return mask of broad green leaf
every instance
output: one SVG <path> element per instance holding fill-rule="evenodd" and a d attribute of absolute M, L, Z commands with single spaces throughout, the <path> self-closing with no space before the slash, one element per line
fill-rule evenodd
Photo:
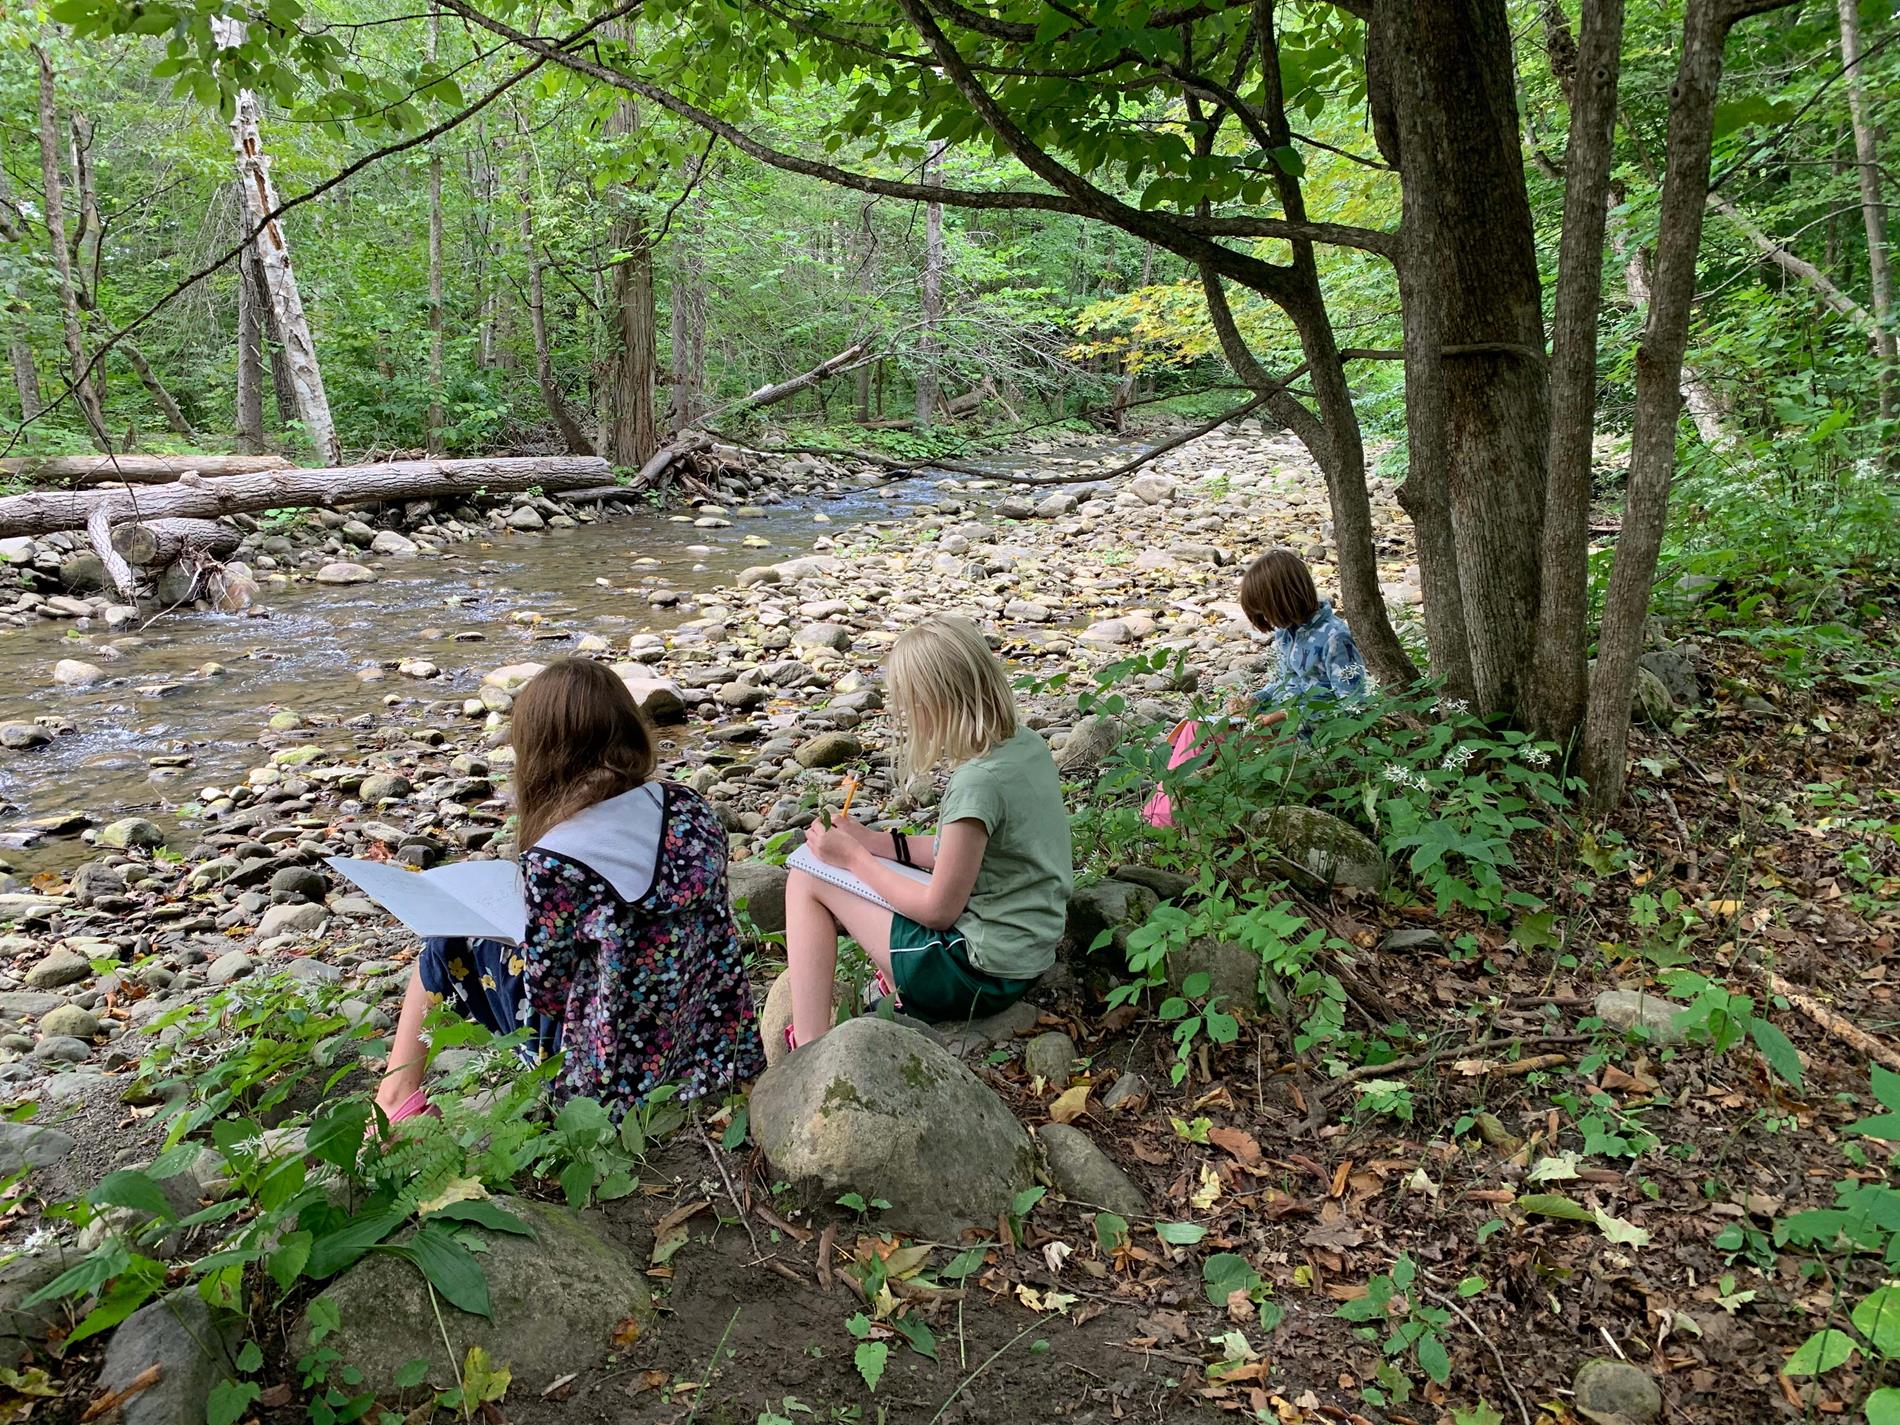
<path fill-rule="evenodd" d="M 493 1231 L 533 1238 L 535 1234 L 532 1228 L 518 1216 L 491 1200 L 475 1200 L 469 1199 L 448 1204 L 428 1214 L 432 1220 L 451 1220 L 471 1222 Z"/>
<path fill-rule="evenodd" d="M 213 1387 L 206 1403 L 205 1414 L 207 1425 L 233 1425 L 242 1418 L 263 1392 L 258 1382 L 250 1380 L 220 1381 Z"/>
<path fill-rule="evenodd" d="M 97 1305 L 79 1324 L 65 1342 L 68 1347 L 98 1333 L 111 1330 L 156 1296 L 163 1287 L 165 1279 L 165 1264 L 143 1257 L 135 1257 L 127 1271 L 116 1279 Z"/>
<path fill-rule="evenodd" d="M 1782 1373 L 1789 1376 L 1810 1376 L 1822 1374 L 1843 1365 L 1857 1349 L 1852 1338 L 1840 1330 L 1830 1328 L 1816 1332 L 1794 1351 L 1782 1369 Z"/>
<path fill-rule="evenodd" d="M 1170 1245 L 1183 1246 L 1194 1245 L 1203 1240 L 1207 1230 L 1199 1224 L 1180 1222 L 1156 1223 L 1154 1231 L 1159 1238 Z"/>
<path fill-rule="evenodd" d="M 960 1281 L 981 1269 L 988 1251 L 987 1247 L 979 1246 L 966 1249 L 958 1253 L 938 1274 L 940 1278 L 952 1281 Z"/>
<path fill-rule="evenodd" d="M 339 1229 L 317 1238 L 313 1244 L 305 1270 L 310 1277 L 321 1281 L 350 1266 L 401 1226 L 409 1214 L 400 1209 L 385 1209 L 352 1219 Z"/>
<path fill-rule="evenodd" d="M 1615 1243 L 1639 1247 L 1648 1245 L 1652 1239 L 1649 1232 L 1609 1213 L 1602 1209 L 1594 1209 L 1591 1216 L 1606 1238 Z"/>
<path fill-rule="evenodd" d="M 1126 1219 L 1112 1212 L 1102 1211 L 1095 1214 L 1093 1226 L 1098 1243 L 1105 1251 L 1112 1252 L 1127 1244 L 1129 1237 L 1129 1225 Z"/>
<path fill-rule="evenodd" d="M 1572 1221 L 1589 1223 L 1595 1221 L 1590 1210 L 1561 1194 L 1533 1194 L 1519 1197 L 1516 1201 L 1516 1207 L 1524 1213 Z"/>
<path fill-rule="evenodd" d="M 479 1262 L 442 1227 L 430 1223 L 419 1229 L 403 1248 L 437 1292 L 447 1301 L 459 1309 L 486 1318 L 492 1314 L 487 1284 Z"/>
<path fill-rule="evenodd" d="M 309 1153 L 320 1160 L 347 1171 L 354 1169 L 366 1141 L 373 1106 L 361 1100 L 347 1100 L 322 1108 L 314 1118 L 306 1135 L 306 1146 Z"/>
<path fill-rule="evenodd" d="M 393 1378 L 394 1384 L 400 1389 L 409 1389 L 421 1384 L 429 1376 L 430 1362 L 427 1357 L 416 1357 L 406 1362 L 398 1369 Z"/>
<path fill-rule="evenodd" d="M 306 1231 L 294 1231 L 281 1238 L 276 1248 L 271 1251 L 266 1260 L 266 1270 L 281 1292 L 287 1293 L 304 1272 L 311 1256 L 314 1239 L 312 1234 Z"/>
<path fill-rule="evenodd" d="M 108 1175 L 86 1196 L 95 1207 L 120 1206 L 140 1212 L 149 1217 L 169 1222 L 176 1217 L 175 1211 L 154 1179 L 141 1170 L 121 1170 Z"/>
<path fill-rule="evenodd" d="M 1871 1393 L 1866 1403 L 1865 1412 L 1868 1425 L 1900 1425 L 1900 1388 L 1885 1387 Z"/>
<path fill-rule="evenodd" d="M 933 1361 L 938 1361 L 935 1337 L 929 1326 L 920 1318 L 909 1315 L 893 1319 L 890 1324 L 907 1342 L 915 1352 Z"/>
<path fill-rule="evenodd" d="M 1245 1258 L 1233 1253 L 1217 1253 L 1207 1258 L 1203 1265 L 1204 1289 L 1210 1303 L 1223 1309 L 1234 1291 L 1255 1292 L 1263 1285 L 1262 1280 Z"/>
<path fill-rule="evenodd" d="M 869 1389 L 875 1392 L 886 1368 L 889 1354 L 888 1344 L 880 1341 L 863 1341 L 856 1348 L 854 1355 L 855 1366 Z"/>
<path fill-rule="evenodd" d="M 1802 1083 L 1802 1073 L 1798 1053 L 1785 1033 L 1764 1019 L 1755 1016 L 1750 1023 L 1750 1036 L 1772 1069 L 1787 1083 L 1798 1089 Z"/>
<path fill-rule="evenodd" d="M 1437 1333 L 1428 1331 L 1420 1337 L 1417 1346 L 1417 1357 L 1419 1365 L 1436 1384 L 1443 1385 L 1449 1379 L 1451 1364 L 1446 1348 Z"/>
<path fill-rule="evenodd" d="M 1900 1281 L 1891 1281 L 1871 1292 L 1854 1308 L 1851 1317 L 1854 1326 L 1882 1357 L 1900 1360 Z"/>

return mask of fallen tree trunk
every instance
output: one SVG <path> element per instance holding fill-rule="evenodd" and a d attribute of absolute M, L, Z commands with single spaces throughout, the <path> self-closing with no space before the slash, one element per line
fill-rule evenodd
<path fill-rule="evenodd" d="M 279 455 L 127 455 L 8 458 L 0 461 L 0 474 L 15 477 L 65 481 L 80 487 L 126 484 L 166 484 L 191 471 L 205 477 L 220 477 L 291 468 L 291 461 Z"/>
<path fill-rule="evenodd" d="M 212 479 L 184 476 L 169 485 L 147 489 L 40 492 L 0 498 L 0 538 L 41 535 L 85 526 L 104 508 L 108 526 L 130 521 L 179 518 L 206 519 L 273 508 L 328 507 L 349 503 L 506 493 L 538 488 L 552 492 L 600 485 L 612 477 L 608 461 L 598 457 L 560 457 L 400 461 L 354 467 L 285 470 Z"/>
<path fill-rule="evenodd" d="M 121 524 L 111 530 L 111 546 L 132 565 L 144 569 L 161 568 L 182 560 L 223 559 L 234 553 L 243 539 L 238 529 L 211 520 L 191 519 L 162 519 Z"/>

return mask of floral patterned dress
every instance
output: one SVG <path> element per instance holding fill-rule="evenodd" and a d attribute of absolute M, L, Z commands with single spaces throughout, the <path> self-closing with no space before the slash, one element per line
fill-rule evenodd
<path fill-rule="evenodd" d="M 600 803 L 557 827 L 521 857 L 528 921 L 520 947 L 489 941 L 448 944 L 446 959 L 462 961 L 465 976 L 439 975 L 459 1011 L 504 1033 L 527 1026 L 531 1052 L 559 1045 L 565 1060 L 551 1091 L 556 1098 L 593 1097 L 619 1116 L 662 1084 L 678 1084 L 682 1100 L 721 1094 L 763 1072 L 764 1060 L 753 1002 L 728 896 L 726 833 L 709 805 L 686 787 L 658 782 Z"/>

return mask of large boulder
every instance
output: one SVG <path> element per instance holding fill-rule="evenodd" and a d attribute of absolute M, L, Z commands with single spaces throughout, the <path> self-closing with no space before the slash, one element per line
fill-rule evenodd
<path fill-rule="evenodd" d="M 96 665 L 81 660 L 61 659 L 56 662 L 53 672 L 53 680 L 56 685 L 71 687 L 87 686 L 104 678 L 106 673 Z"/>
<path fill-rule="evenodd" d="M 440 1302 L 441 1327 L 425 1280 L 413 1264 L 390 1255 L 372 1254 L 340 1276 L 319 1298 L 338 1307 L 343 1325 L 324 1342 L 364 1373 L 367 1388 L 386 1392 L 403 1366 L 420 1357 L 430 1362 L 429 1383 L 451 1388 L 470 1347 L 481 1345 L 497 1365 L 507 1365 L 523 1398 L 531 1398 L 559 1377 L 585 1367 L 608 1352 L 615 1329 L 630 1318 L 645 1325 L 653 1310 L 640 1262 L 609 1238 L 602 1214 L 512 1198 L 502 1204 L 534 1229 L 533 1238 L 477 1230 L 487 1249 L 478 1255 L 490 1295 L 492 1315 L 486 1320 Z M 301 1353 L 309 1339 L 307 1314 L 292 1336 L 293 1349 Z M 452 1347 L 452 1359 L 442 1340 L 445 1333 Z"/>
<path fill-rule="evenodd" d="M 1639 664 L 1634 671 L 1635 675 L 1632 690 L 1632 714 L 1645 723 L 1666 727 L 1674 720 L 1675 704 L 1663 679 L 1649 667 Z"/>
<path fill-rule="evenodd" d="M 1091 714 L 1081 718 L 1068 735 L 1056 759 L 1059 770 L 1066 771 L 1094 767 L 1103 761 L 1127 740 L 1127 731 L 1121 719 L 1105 715 Z"/>
<path fill-rule="evenodd" d="M 755 859 L 730 863 L 728 870 L 729 893 L 734 904 L 743 903 L 746 913 L 762 933 L 771 934 L 783 932 L 786 927 L 786 889 L 790 875 L 786 868 Z"/>
<path fill-rule="evenodd" d="M 1068 904 L 1066 936 L 1078 955 L 1086 957 L 1103 931 L 1112 931 L 1114 954 L 1125 954 L 1128 932 L 1144 924 L 1159 902 L 1159 897 L 1148 887 L 1116 879 L 1106 879 L 1075 889 Z"/>
<path fill-rule="evenodd" d="M 833 731 L 820 734 L 801 744 L 795 751 L 794 756 L 799 765 L 809 769 L 823 769 L 836 767 L 858 760 L 865 755 L 864 743 L 854 734 L 847 731 Z"/>
<path fill-rule="evenodd" d="M 232 1363 L 243 1335 L 241 1318 L 214 1315 L 195 1289 L 181 1288 L 133 1313 L 113 1332 L 97 1382 L 102 1393 L 125 1390 L 154 1365 L 164 1368 L 156 1382 L 129 1397 L 118 1414 L 124 1425 L 178 1425 L 205 1420 L 211 1390 L 233 1376 Z"/>
<path fill-rule="evenodd" d="M 895 1230 L 954 1241 L 967 1226 L 993 1228 L 999 1214 L 1034 1181 L 1035 1151 L 1023 1127 L 1000 1099 L 955 1058 L 920 1032 L 871 1015 L 848 1021 L 768 1069 L 751 1091 L 750 1131 L 777 1173 L 815 1204 L 829 1204 L 848 1190 L 891 1203 L 879 1220 Z"/>
<path fill-rule="evenodd" d="M 789 972 L 782 972 L 774 980 L 759 1011 L 759 1029 L 768 1068 L 790 1053 L 785 1041 L 785 1030 L 792 1022 L 792 986 Z M 834 1024 L 839 1014 L 851 1003 L 852 988 L 846 980 L 835 981 L 832 1005 Z"/>
<path fill-rule="evenodd" d="M 1700 701 L 1700 686 L 1695 659 L 1692 654 L 1693 644 L 1645 651 L 1638 659 L 1638 667 L 1649 671 L 1660 681 L 1675 704 L 1684 707 L 1694 706 Z"/>
<path fill-rule="evenodd" d="M 1390 870 L 1377 846 L 1367 837 L 1335 816 L 1306 806 L 1291 805 L 1274 808 L 1262 819 L 1260 830 L 1284 858 L 1331 885 L 1376 890 L 1384 886 Z"/>
<path fill-rule="evenodd" d="M 135 816 L 130 816 L 111 822 L 98 833 L 97 841 L 100 846 L 117 849 L 140 848 L 153 848 L 165 845 L 164 832 L 151 821 Z"/>
<path fill-rule="evenodd" d="M 315 575 L 316 582 L 335 585 L 354 585 L 372 582 L 377 578 L 375 571 L 363 565 L 347 561 L 335 561 L 322 566 Z"/>
<path fill-rule="evenodd" d="M 652 676 L 643 663 L 616 667 L 623 683 L 644 715 L 654 723 L 678 722 L 686 716 L 686 705 L 681 687 L 670 678 Z"/>

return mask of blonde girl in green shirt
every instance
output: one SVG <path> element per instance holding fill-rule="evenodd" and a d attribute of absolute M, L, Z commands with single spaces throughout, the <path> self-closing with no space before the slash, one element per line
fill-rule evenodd
<path fill-rule="evenodd" d="M 889 708 L 902 739 L 897 765 L 902 782 L 949 768 L 937 832 L 929 837 L 872 831 L 846 817 L 807 828 L 807 845 L 820 859 L 853 873 L 895 911 L 795 869 L 787 887 L 787 942 L 793 1013 L 786 1040 L 792 1049 L 813 1041 L 829 1028 L 839 932 L 852 935 L 876 966 L 876 986 L 907 1013 L 930 1022 L 959 1021 L 993 1014 L 1015 1002 L 1052 963 L 1064 926 L 1073 873 L 1069 823 L 1052 755 L 1039 735 L 1022 724 L 1002 666 L 975 625 L 940 615 L 908 630 L 894 643 L 886 665 Z M 931 872 L 923 883 L 890 870 L 885 859 Z"/>

